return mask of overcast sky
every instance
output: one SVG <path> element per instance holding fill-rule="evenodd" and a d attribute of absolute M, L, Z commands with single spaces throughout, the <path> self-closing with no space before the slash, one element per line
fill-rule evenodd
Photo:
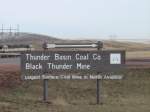
<path fill-rule="evenodd" d="M 98 39 L 112 35 L 119 36 L 116 38 L 129 38 L 133 37 L 138 38 L 150 38 L 150 0 L 0 0 L 0 24 L 4 24 L 5 28 L 11 25 L 15 27 L 16 23 L 20 25 L 20 31 L 24 32 L 28 32 L 44 34 L 61 38 L 79 39 L 89 38 L 94 39 L 94 38 Z"/>

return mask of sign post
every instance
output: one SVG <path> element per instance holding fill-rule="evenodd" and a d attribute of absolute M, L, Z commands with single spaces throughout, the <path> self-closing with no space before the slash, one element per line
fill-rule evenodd
<path fill-rule="evenodd" d="M 48 102 L 48 79 L 44 79 L 43 82 L 43 100 L 44 102 Z"/>
<path fill-rule="evenodd" d="M 98 105 L 101 101 L 101 105 L 102 103 L 102 95 L 101 97 L 102 90 L 101 86 L 103 85 L 99 85 L 103 82 L 100 83 L 100 79 L 97 79 L 96 82 L 96 91 L 97 97 L 96 95 L 97 101 L 96 99 Z M 103 48 L 99 46 L 104 46 L 102 45 L 103 43 L 99 41 L 98 40 L 97 46 L 98 44 L 97 49 L 99 51 Z M 99 74 L 99 72 L 96 73 Z"/>
<path fill-rule="evenodd" d="M 43 79 L 43 100 L 44 102 L 48 102 L 48 79 Z M 43 48 L 45 52 L 47 49 L 43 44 Z"/>
<path fill-rule="evenodd" d="M 48 77 L 52 77 L 49 75 L 52 73 L 60 72 L 60 73 L 64 72 L 64 71 L 69 73 L 73 71 L 77 71 L 81 72 L 82 71 L 90 73 L 90 72 L 99 74 L 101 72 L 109 72 L 123 69 L 125 64 L 125 51 L 121 50 L 108 50 L 106 51 L 102 50 L 102 46 L 103 46 L 102 42 L 99 41 L 98 43 L 94 44 L 46 44 L 48 43 L 43 44 L 43 47 L 44 51 L 37 51 L 23 52 L 21 55 L 21 66 L 22 78 L 26 80 L 29 79 L 43 79 L 43 98 L 44 102 L 48 102 Z M 48 51 L 49 48 L 97 48 L 97 50 L 93 51 Z M 97 104 L 102 103 L 101 93 L 102 93 L 101 85 L 102 79 L 96 78 L 94 80 L 96 79 L 96 92 Z M 86 76 L 89 77 L 91 76 Z"/>
<path fill-rule="evenodd" d="M 97 47 L 99 51 L 103 46 L 102 42 L 98 41 L 98 43 L 96 44 L 56 44 L 58 45 L 54 44 L 50 44 L 44 43 L 43 46 L 44 51 L 45 51 L 50 48 L 96 48 Z M 44 79 L 43 82 L 43 98 L 44 102 L 47 102 L 48 96 L 48 79 Z M 97 104 L 99 104 L 99 81 L 97 78 Z"/>

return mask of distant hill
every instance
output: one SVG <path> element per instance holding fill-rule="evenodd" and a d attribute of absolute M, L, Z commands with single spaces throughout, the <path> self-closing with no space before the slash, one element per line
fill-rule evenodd
<path fill-rule="evenodd" d="M 14 44 L 32 44 L 36 47 L 42 46 L 41 45 L 45 42 L 52 42 L 61 40 L 54 37 L 45 35 L 30 33 L 19 33 L 19 35 L 15 36 L 16 35 L 11 35 L 11 36 L 7 33 L 3 34 L 3 35 L 4 36 L 0 35 L 1 39 L 0 40 L 0 44 L 11 44 L 9 45 Z"/>

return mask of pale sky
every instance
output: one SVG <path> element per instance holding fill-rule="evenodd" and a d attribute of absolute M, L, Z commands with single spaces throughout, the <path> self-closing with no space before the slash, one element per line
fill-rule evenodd
<path fill-rule="evenodd" d="M 110 35 L 117 35 L 117 38 L 130 38 L 132 37 L 142 39 L 143 37 L 149 39 L 150 37 L 150 0 L 0 0 L 0 25 L 4 23 L 4 27 L 8 27 L 11 25 L 15 27 L 17 23 L 20 25 L 20 32 L 27 32 L 38 33 L 57 37 L 61 38 L 78 39 L 88 38 L 93 39 L 99 39 L 103 37 L 107 37 Z"/>

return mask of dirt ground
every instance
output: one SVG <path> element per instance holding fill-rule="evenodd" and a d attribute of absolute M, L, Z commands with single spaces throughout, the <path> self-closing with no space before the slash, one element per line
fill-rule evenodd
<path fill-rule="evenodd" d="M 20 69 L 19 65 L 7 64 L 1 64 L 0 67 L 0 87 L 4 88 L 7 87 L 13 87 L 21 83 L 20 76 Z"/>

